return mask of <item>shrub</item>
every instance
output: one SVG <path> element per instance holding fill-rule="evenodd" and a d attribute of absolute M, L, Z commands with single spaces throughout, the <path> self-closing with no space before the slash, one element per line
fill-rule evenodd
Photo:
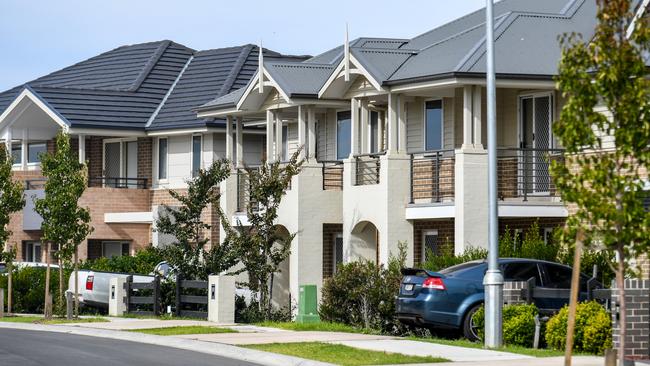
<path fill-rule="evenodd" d="M 336 275 L 324 281 L 322 293 L 322 300 L 319 311 L 322 320 L 332 322 L 341 323 L 360 328 L 377 330 L 385 333 L 398 334 L 405 333 L 408 329 L 396 319 L 395 298 L 399 291 L 402 276 L 400 271 L 405 262 L 406 256 L 405 245 L 400 244 L 400 254 L 396 257 L 391 257 L 387 268 L 368 261 L 358 261 L 338 266 Z"/>
<path fill-rule="evenodd" d="M 577 304 L 574 340 L 574 350 L 577 352 L 584 352 L 596 354 L 603 354 L 605 349 L 612 347 L 612 325 L 611 318 L 604 308 L 594 301 Z M 564 350 L 566 343 L 568 316 L 568 306 L 565 306 L 554 316 L 547 323 L 545 338 L 549 347 L 559 350 Z"/>
<path fill-rule="evenodd" d="M 44 267 L 23 267 L 14 270 L 12 278 L 12 285 L 13 299 L 12 312 L 17 313 L 43 313 L 45 285 L 45 275 L 46 271 Z M 59 283 L 58 269 L 51 268 L 50 289 L 54 301 L 58 290 L 58 281 Z M 0 275 L 0 288 L 7 289 L 7 283 L 8 277 L 5 275 Z M 64 270 L 64 289 L 67 289 L 67 280 L 70 274 L 70 270 Z M 6 307 L 7 296 L 5 296 L 5 305 Z"/>
<path fill-rule="evenodd" d="M 101 258 L 89 260 L 81 262 L 79 268 L 97 271 L 125 273 L 148 275 L 153 271 L 156 265 L 164 260 L 163 254 L 161 249 L 150 246 L 137 252 L 132 256 L 120 256 L 109 258 Z"/>
<path fill-rule="evenodd" d="M 506 228 L 505 232 L 499 239 L 499 256 L 505 258 L 509 257 L 520 258 L 526 258 L 553 261 L 557 261 L 560 250 L 560 246 L 557 240 L 552 240 L 546 244 L 543 237 L 537 220 L 531 226 L 524 231 L 522 240 L 518 241 L 515 236 L 515 233 L 510 228 Z"/>
<path fill-rule="evenodd" d="M 465 250 L 462 254 L 456 255 L 454 253 L 453 245 L 444 245 L 439 253 L 434 253 L 429 249 L 427 249 L 426 256 L 426 260 L 421 264 L 421 268 L 432 271 L 437 271 L 459 264 L 474 260 L 485 259 L 487 258 L 487 250 L 482 248 L 476 248 L 470 247 Z"/>
<path fill-rule="evenodd" d="M 250 304 L 247 303 L 244 296 L 235 295 L 235 323 L 257 323 L 265 321 L 280 322 L 288 322 L 292 320 L 291 312 L 292 313 L 290 308 L 277 309 L 273 308 L 268 319 L 267 319 L 266 314 L 259 310 L 259 304 L 257 300 L 253 299 Z"/>
<path fill-rule="evenodd" d="M 533 346 L 535 327 L 535 316 L 539 314 L 536 306 L 532 304 L 519 304 L 517 305 L 508 305 L 503 308 L 503 340 L 505 344 L 529 347 Z M 473 316 L 474 323 L 478 328 L 479 337 L 483 340 L 484 334 L 484 307 L 481 307 Z"/>

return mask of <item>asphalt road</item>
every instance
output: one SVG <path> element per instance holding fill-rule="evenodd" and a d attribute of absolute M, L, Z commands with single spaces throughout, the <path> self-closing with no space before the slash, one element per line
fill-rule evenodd
<path fill-rule="evenodd" d="M 196 366 L 257 366 L 250 363 L 201 353 L 166 347 L 95 337 L 87 337 L 62 333 L 5 329 L 0 329 L 0 366 L 70 366 L 79 365 L 102 366 L 167 366 L 189 365 Z"/>

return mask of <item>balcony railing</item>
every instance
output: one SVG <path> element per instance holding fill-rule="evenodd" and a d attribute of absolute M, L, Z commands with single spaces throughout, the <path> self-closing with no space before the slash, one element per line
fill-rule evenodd
<path fill-rule="evenodd" d="M 238 169 L 236 175 L 237 173 L 237 212 L 246 212 L 248 206 L 250 202 L 256 207 L 256 202 L 251 202 L 250 193 L 250 180 L 248 171 L 244 169 Z M 257 169 L 255 168 L 249 168 L 252 169 Z"/>
<path fill-rule="evenodd" d="M 339 191 L 343 189 L 343 169 L 344 169 L 342 161 L 320 161 L 322 168 L 322 189 L 325 190 L 339 190 Z"/>
<path fill-rule="evenodd" d="M 526 201 L 531 197 L 555 197 L 560 196 L 550 174 L 551 161 L 564 161 L 564 150 L 560 149 L 503 148 L 498 148 L 498 195 L 501 200 L 516 198 L 520 198 Z"/>
<path fill-rule="evenodd" d="M 148 180 L 145 178 L 138 178 L 116 177 L 90 177 L 88 180 L 88 186 L 93 188 L 100 187 L 110 188 L 131 189 L 148 189 L 147 182 Z"/>
<path fill-rule="evenodd" d="M 438 203 L 446 201 L 453 201 L 455 192 L 455 157 L 454 150 L 439 150 L 435 151 L 428 151 L 418 152 L 410 154 L 411 161 L 410 165 L 411 179 L 411 203 L 420 202 L 433 202 Z"/>
<path fill-rule="evenodd" d="M 359 186 L 364 185 L 372 185 L 380 183 L 380 167 L 381 169 L 380 156 L 385 154 L 383 153 L 374 153 L 372 154 L 362 154 L 354 156 L 355 162 L 355 185 Z"/>

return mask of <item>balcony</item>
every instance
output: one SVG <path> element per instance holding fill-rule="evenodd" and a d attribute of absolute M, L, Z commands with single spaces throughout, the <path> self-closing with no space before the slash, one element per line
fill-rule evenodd
<path fill-rule="evenodd" d="M 500 201 L 516 200 L 520 200 L 524 201 L 545 199 L 559 197 L 559 193 L 552 179 L 550 172 L 551 161 L 564 161 L 564 150 L 560 149 L 502 148 L 498 148 L 498 196 Z"/>
<path fill-rule="evenodd" d="M 147 186 L 148 180 L 145 178 L 137 178 L 115 177 L 90 177 L 88 180 L 88 188 L 94 188 L 103 187 L 107 188 L 130 189 L 148 189 L 148 184 Z"/>
<path fill-rule="evenodd" d="M 250 184 L 249 173 L 244 169 L 237 169 L 236 175 L 237 179 L 237 205 L 236 212 L 246 212 L 248 206 L 251 201 L 250 196 Z M 249 168 L 252 169 L 259 169 L 257 168 Z"/>
<path fill-rule="evenodd" d="M 339 191 L 343 190 L 343 162 L 335 160 L 333 161 L 319 161 L 322 166 L 322 188 L 324 191 L 328 190 L 332 190 Z"/>
<path fill-rule="evenodd" d="M 410 154 L 411 190 L 411 196 L 410 203 L 434 203 L 449 202 L 454 200 L 455 190 L 455 155 L 454 150 L 438 150 L 436 151 L 428 151 L 418 152 Z"/>
<path fill-rule="evenodd" d="M 355 180 L 354 185 L 358 186 L 371 185 L 376 185 L 380 183 L 380 176 L 381 166 L 380 157 L 385 153 L 374 153 L 370 154 L 362 154 L 354 156 L 355 174 Z"/>

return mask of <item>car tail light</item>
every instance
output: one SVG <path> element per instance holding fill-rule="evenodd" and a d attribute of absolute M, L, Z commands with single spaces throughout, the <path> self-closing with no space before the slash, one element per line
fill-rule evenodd
<path fill-rule="evenodd" d="M 93 289 L 94 280 L 94 276 L 88 276 L 86 282 L 86 287 L 85 285 L 86 290 L 88 290 L 92 291 Z"/>
<path fill-rule="evenodd" d="M 437 290 L 446 290 L 446 288 L 442 279 L 443 278 L 435 277 L 428 277 L 423 283 L 422 287 L 425 288 Z"/>

